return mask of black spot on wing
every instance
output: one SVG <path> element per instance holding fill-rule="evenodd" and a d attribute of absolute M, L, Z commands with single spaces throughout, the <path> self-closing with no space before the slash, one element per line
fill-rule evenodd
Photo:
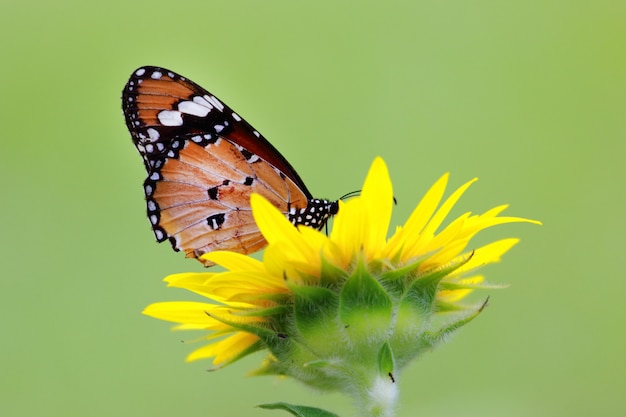
<path fill-rule="evenodd" d="M 213 230 L 217 230 L 221 228 L 221 227 L 225 221 L 225 213 L 219 213 L 214 215 L 207 217 L 207 223 Z"/>
<path fill-rule="evenodd" d="M 213 187 L 207 190 L 209 198 L 212 200 L 218 200 L 219 198 L 219 191 L 218 187 Z"/>

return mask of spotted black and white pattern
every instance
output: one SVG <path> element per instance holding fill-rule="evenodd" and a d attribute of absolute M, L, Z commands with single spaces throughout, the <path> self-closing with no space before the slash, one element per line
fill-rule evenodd
<path fill-rule="evenodd" d="M 331 216 L 337 214 L 339 207 L 338 202 L 334 201 L 318 199 L 310 199 L 305 208 L 291 208 L 287 214 L 287 216 L 290 222 L 295 225 L 303 225 L 319 229 L 323 227 Z"/>

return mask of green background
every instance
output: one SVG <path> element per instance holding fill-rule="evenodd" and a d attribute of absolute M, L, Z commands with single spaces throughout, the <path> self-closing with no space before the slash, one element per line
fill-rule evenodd
<path fill-rule="evenodd" d="M 400 377 L 401 416 L 622 416 L 626 414 L 625 257 L 626 1 L 391 1 L 385 2 L 289 1 L 3 1 L 0 7 L 0 238 L 0 416 L 244 416 L 284 414 L 252 408 L 258 403 L 280 401 L 326 407 L 344 416 L 354 415 L 351 403 L 341 396 L 318 394 L 287 379 L 243 376 L 262 360 L 258 355 L 216 373 L 205 373 L 211 362 L 183 363 L 184 355 L 200 345 L 179 343 L 188 335 L 169 332 L 169 324 L 141 316 L 142 307 L 154 301 L 195 299 L 189 294 L 166 288 L 160 279 L 170 273 L 202 269 L 199 265 L 155 242 L 144 214 L 142 165 L 126 130 L 120 108 L 120 93 L 130 73 L 140 65 L 165 65 L 207 87 L 261 131 L 292 162 L 316 196 L 334 198 L 360 187 L 373 156 L 380 155 L 388 162 L 398 200 L 393 224 L 401 224 L 424 192 L 443 172 L 450 171 L 453 188 L 477 175 L 480 179 L 462 199 L 455 214 L 468 210 L 480 212 L 501 203 L 512 203 L 508 213 L 542 220 L 545 226 L 509 225 L 486 231 L 475 244 L 514 235 L 523 239 L 501 263 L 485 269 L 490 281 L 512 284 L 510 288 L 481 293 L 492 297 L 487 311 L 444 346 L 411 365 Z"/>

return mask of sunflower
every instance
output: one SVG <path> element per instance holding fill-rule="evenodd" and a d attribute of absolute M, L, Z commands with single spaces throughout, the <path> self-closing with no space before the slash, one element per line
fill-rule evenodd
<path fill-rule="evenodd" d="M 268 243 L 262 261 L 233 252 L 213 252 L 202 255 L 205 259 L 222 266 L 227 271 L 175 274 L 165 278 L 169 286 L 187 289 L 207 298 L 207 302 L 165 302 L 152 304 L 143 311 L 148 316 L 177 323 L 176 330 L 207 330 L 207 344 L 191 353 L 186 360 L 212 358 L 216 367 L 225 366 L 253 352 L 267 350 L 269 354 L 257 374 L 276 374 L 292 377 L 317 388 L 343 391 L 356 399 L 364 415 L 391 416 L 397 395 L 397 379 L 404 366 L 477 316 L 487 302 L 466 305 L 463 300 L 475 289 L 487 287 L 483 276 L 476 272 L 483 266 L 496 262 L 519 241 L 514 238 L 503 239 L 475 248 L 469 246 L 470 240 L 480 231 L 495 225 L 518 222 L 541 223 L 523 218 L 501 216 L 507 205 L 498 206 L 480 214 L 465 213 L 442 227 L 444 221 L 461 196 L 476 179 L 468 181 L 443 200 L 449 174 L 443 175 L 426 193 L 403 226 L 397 227 L 389 238 L 389 228 L 394 198 L 387 167 L 381 158 L 375 158 L 359 196 L 341 203 L 329 234 L 304 226 L 294 227 L 281 212 L 259 195 L 253 195 L 250 201 L 256 223 Z"/>

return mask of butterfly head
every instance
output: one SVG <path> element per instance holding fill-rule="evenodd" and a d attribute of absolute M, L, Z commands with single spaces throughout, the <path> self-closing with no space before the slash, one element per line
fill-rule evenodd
<path fill-rule="evenodd" d="M 295 208 L 291 208 L 287 214 L 287 216 L 290 222 L 295 225 L 302 225 L 312 227 L 319 230 L 322 229 L 330 217 L 338 213 L 339 205 L 338 201 L 333 201 L 322 199 L 309 199 L 308 202 L 307 207 L 299 209 Z"/>

